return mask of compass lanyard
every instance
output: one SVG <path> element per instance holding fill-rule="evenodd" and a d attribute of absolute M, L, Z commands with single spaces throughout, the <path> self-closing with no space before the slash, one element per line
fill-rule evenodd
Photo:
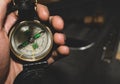
<path fill-rule="evenodd" d="M 19 20 L 31 20 L 36 19 L 37 15 L 35 9 L 35 3 L 37 3 L 37 1 L 29 0 L 13 0 L 13 3 L 16 8 L 18 11 L 18 16 Z"/>

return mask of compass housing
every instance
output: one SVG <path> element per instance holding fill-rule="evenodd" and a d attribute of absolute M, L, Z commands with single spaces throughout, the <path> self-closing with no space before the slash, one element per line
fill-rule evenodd
<path fill-rule="evenodd" d="M 15 25 L 11 30 L 9 35 L 10 43 L 10 48 L 14 55 L 19 59 L 23 61 L 33 62 L 41 60 L 47 56 L 50 52 L 53 46 L 53 37 L 52 33 L 48 27 L 40 23 L 40 21 L 36 20 L 32 20 L 34 21 L 23 21 Z"/>

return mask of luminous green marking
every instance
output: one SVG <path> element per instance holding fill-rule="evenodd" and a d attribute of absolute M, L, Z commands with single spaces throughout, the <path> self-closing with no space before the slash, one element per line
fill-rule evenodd
<path fill-rule="evenodd" d="M 28 45 L 29 43 L 30 42 L 27 41 L 23 42 L 20 46 L 19 44 L 18 48 L 22 48 Z"/>
<path fill-rule="evenodd" d="M 40 37 L 41 35 L 42 34 L 38 33 L 34 35 L 33 38 L 36 39 Z"/>
<path fill-rule="evenodd" d="M 33 43 L 33 44 L 32 46 L 34 50 L 38 48 L 39 47 L 37 43 Z"/>
<path fill-rule="evenodd" d="M 28 41 L 24 41 L 26 42 L 23 42 L 22 46 L 24 47 L 30 43 Z"/>
<path fill-rule="evenodd" d="M 18 48 L 22 48 L 28 45 L 30 41 L 27 41 L 23 42 L 20 46 L 19 44 Z M 41 35 L 41 33 L 45 32 L 43 31 L 40 32 L 36 34 L 32 37 L 34 40 L 40 37 Z M 33 43 L 32 48 L 33 46 L 33 50 L 34 49 L 38 48 L 38 44 L 37 43 Z M 27 29 L 26 34 L 31 32 L 28 30 Z"/>

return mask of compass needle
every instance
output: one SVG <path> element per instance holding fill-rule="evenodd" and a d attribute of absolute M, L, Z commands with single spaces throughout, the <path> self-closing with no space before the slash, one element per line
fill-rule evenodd
<path fill-rule="evenodd" d="M 46 32 L 44 31 L 40 31 L 40 32 L 34 35 L 33 38 L 33 39 L 37 39 L 37 38 L 41 37 L 42 33 Z"/>
<path fill-rule="evenodd" d="M 45 32 L 44 31 L 40 31 L 40 32 L 36 34 L 27 41 L 24 42 L 17 47 L 20 49 L 27 46 L 28 44 L 34 42 L 34 40 L 39 38 L 40 36 L 41 38 L 41 33 Z M 38 48 L 38 44 L 36 43 L 34 44 L 33 45 L 34 50 L 35 49 Z"/>
<path fill-rule="evenodd" d="M 20 49 L 27 46 L 29 43 L 30 42 L 26 41 L 24 42 L 18 46 L 18 49 Z"/>
<path fill-rule="evenodd" d="M 41 35 L 42 34 L 38 33 L 34 35 L 33 38 L 36 39 L 40 37 Z"/>

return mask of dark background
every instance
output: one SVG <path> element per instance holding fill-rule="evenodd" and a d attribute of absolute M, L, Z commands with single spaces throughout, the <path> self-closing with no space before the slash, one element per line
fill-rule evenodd
<path fill-rule="evenodd" d="M 43 84 L 120 84 L 120 63 L 119 61 L 115 59 L 115 55 L 117 47 L 117 43 L 119 40 L 119 14 L 120 16 L 119 8 L 119 4 L 117 0 L 62 0 L 62 1 L 54 3 L 48 4 L 47 5 L 50 11 L 51 15 L 61 15 L 65 22 L 65 27 L 63 32 L 66 34 L 67 38 L 69 37 L 74 38 L 78 40 L 83 40 L 95 43 L 95 45 L 85 50 L 75 50 L 71 48 L 70 51 L 70 55 L 59 60 L 52 64 L 50 68 L 43 79 Z M 101 14 L 105 17 L 105 21 L 104 25 L 95 25 L 97 24 L 85 25 L 83 22 L 83 18 L 86 16 L 94 16 L 98 15 Z M 107 48 L 108 50 L 107 54 L 109 62 L 104 61 L 105 57 L 103 60 L 102 58 L 103 52 L 104 54 L 103 47 L 109 39 L 112 41 L 114 37 L 115 38 L 113 43 L 111 43 Z M 111 37 L 107 34 L 110 33 L 115 33 L 115 36 Z M 70 48 L 73 44 L 69 44 Z M 80 42 L 78 45 L 82 45 Z M 112 46 L 112 48 L 110 47 L 109 46 Z"/>

